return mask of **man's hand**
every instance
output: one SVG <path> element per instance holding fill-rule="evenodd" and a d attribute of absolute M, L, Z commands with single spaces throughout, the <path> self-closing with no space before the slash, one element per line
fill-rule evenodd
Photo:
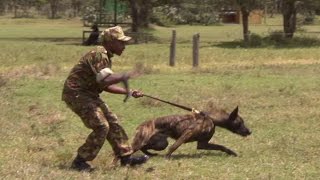
<path fill-rule="evenodd" d="M 131 93 L 132 97 L 136 98 L 143 97 L 143 92 L 142 92 L 138 90 L 131 90 Z"/>

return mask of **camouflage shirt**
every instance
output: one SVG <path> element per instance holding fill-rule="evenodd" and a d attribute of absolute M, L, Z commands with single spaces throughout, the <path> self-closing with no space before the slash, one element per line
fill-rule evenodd
<path fill-rule="evenodd" d="M 86 54 L 80 59 L 79 63 L 74 66 L 71 71 L 65 82 L 63 90 L 63 95 L 62 99 L 64 100 L 67 96 L 73 96 L 80 93 L 84 93 L 90 96 L 99 97 L 99 95 L 103 90 L 100 85 L 96 80 L 97 75 L 102 69 L 107 68 L 111 69 L 112 63 L 111 58 L 112 54 L 107 52 L 103 46 L 98 46 L 93 50 Z"/>

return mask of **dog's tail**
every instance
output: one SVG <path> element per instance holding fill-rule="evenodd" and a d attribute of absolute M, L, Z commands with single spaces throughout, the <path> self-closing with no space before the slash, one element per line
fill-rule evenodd
<path fill-rule="evenodd" d="M 155 131 L 155 126 L 154 121 L 146 121 L 137 127 L 135 136 L 134 136 L 132 144 L 133 151 L 135 152 L 139 150 L 144 146 L 146 145 L 150 138 L 154 135 Z"/>

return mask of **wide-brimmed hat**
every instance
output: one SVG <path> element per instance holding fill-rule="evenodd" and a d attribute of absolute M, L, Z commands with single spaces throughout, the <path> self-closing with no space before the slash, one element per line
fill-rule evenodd
<path fill-rule="evenodd" d="M 105 40 L 110 40 L 114 38 L 121 41 L 128 41 L 132 39 L 131 37 L 127 36 L 126 37 L 121 27 L 120 26 L 116 26 L 114 27 L 108 28 L 104 30 L 101 34 L 101 37 Z"/>

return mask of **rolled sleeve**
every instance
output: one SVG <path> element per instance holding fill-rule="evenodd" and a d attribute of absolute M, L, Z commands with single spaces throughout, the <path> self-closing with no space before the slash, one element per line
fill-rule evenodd
<path fill-rule="evenodd" d="M 99 73 L 96 74 L 96 81 L 97 83 L 101 83 L 101 81 L 110 75 L 114 73 L 113 72 L 110 68 L 106 68 L 102 69 Z"/>

